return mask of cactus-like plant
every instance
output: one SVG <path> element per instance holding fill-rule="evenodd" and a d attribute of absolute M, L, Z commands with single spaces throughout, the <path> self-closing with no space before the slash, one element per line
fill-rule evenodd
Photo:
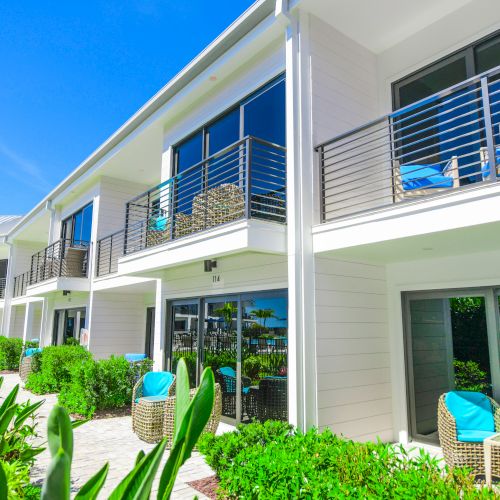
<path fill-rule="evenodd" d="M 171 452 L 161 474 L 157 497 L 160 500 L 166 500 L 170 497 L 178 471 L 184 462 L 190 457 L 192 450 L 208 421 L 213 408 L 215 391 L 214 375 L 210 367 L 204 370 L 196 395 L 191 400 L 189 393 L 189 376 L 184 360 L 180 360 L 177 367 L 176 389 L 175 432 Z M 70 474 L 73 451 L 73 437 L 71 421 L 65 409 L 56 405 L 50 414 L 48 422 L 48 442 L 52 458 L 42 490 L 41 500 L 70 500 Z M 137 457 L 135 465 L 109 496 L 110 500 L 146 499 L 150 498 L 152 486 L 168 441 L 164 438 L 148 455 L 141 451 Z M 95 500 L 105 482 L 110 464 L 106 464 L 76 493 L 75 500 Z M 2 478 L 0 474 L 0 500 L 2 488 Z"/>

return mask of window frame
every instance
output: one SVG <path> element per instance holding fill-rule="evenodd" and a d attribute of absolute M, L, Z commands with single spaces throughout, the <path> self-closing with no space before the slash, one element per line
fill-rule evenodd
<path fill-rule="evenodd" d="M 90 206 L 92 206 L 92 214 L 93 212 L 93 200 L 92 200 L 62 220 L 61 223 L 60 238 L 64 240 L 70 240 L 72 246 L 75 241 L 74 237 L 75 223 L 75 219 L 76 215 L 81 214 L 82 216 L 82 228 L 83 226 L 83 216 L 84 210 Z M 71 235 L 69 236 L 65 234 L 68 221 L 72 220 L 71 221 Z M 76 240 L 80 245 L 82 242 L 82 240 Z M 91 229 L 93 224 L 93 219 L 91 222 Z M 90 244 L 90 240 L 86 243 Z"/>

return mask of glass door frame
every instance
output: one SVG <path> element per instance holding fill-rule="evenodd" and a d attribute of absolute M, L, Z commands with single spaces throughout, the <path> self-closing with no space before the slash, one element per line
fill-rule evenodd
<path fill-rule="evenodd" d="M 457 289 L 451 289 L 408 291 L 402 292 L 401 296 L 402 300 L 404 352 L 406 379 L 406 391 L 409 439 L 434 444 L 436 443 L 423 435 L 417 433 L 416 429 L 415 396 L 411 326 L 410 303 L 413 300 L 436 299 L 446 299 L 458 297 L 484 297 L 487 333 L 493 398 L 498 401 L 500 397 L 500 356 L 499 352 L 500 330 L 500 313 L 499 309 L 500 287 L 466 287 Z"/>

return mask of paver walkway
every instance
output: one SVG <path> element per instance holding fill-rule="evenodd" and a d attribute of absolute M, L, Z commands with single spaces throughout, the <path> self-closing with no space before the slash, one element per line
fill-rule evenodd
<path fill-rule="evenodd" d="M 88 422 L 74 430 L 74 453 L 71 478 L 74 491 L 76 491 L 107 462 L 111 463 L 105 485 L 99 497 L 105 499 L 118 483 L 132 468 L 139 450 L 149 451 L 155 446 L 140 441 L 132 431 L 131 424 L 131 416 L 95 420 Z M 208 498 L 191 487 L 186 483 L 213 475 L 213 472 L 199 453 L 193 453 L 192 457 L 182 467 L 175 483 L 172 498 L 179 500 L 190 500 L 197 495 L 200 500 Z M 37 401 L 45 398 L 45 402 L 40 409 L 38 419 L 40 436 L 45 442 L 47 418 L 51 409 L 57 400 L 56 395 L 37 396 L 23 389 L 23 383 L 17 400 L 21 402 L 26 400 Z M 50 454 L 46 449 L 38 458 L 32 472 L 32 478 L 34 482 L 41 481 L 50 461 Z M 4 383 L 0 391 L 0 399 L 4 398 L 13 387 L 21 381 L 17 374 L 6 374 L 4 378 Z M 231 426 L 220 424 L 218 433 L 232 430 Z"/>

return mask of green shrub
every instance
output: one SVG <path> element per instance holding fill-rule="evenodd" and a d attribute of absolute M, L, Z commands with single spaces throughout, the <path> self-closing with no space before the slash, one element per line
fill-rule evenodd
<path fill-rule="evenodd" d="M 230 498 L 267 500 L 284 498 L 305 499 L 342 498 L 422 499 L 435 498 L 463 499 L 478 498 L 495 498 L 494 493 L 476 488 L 473 476 L 463 469 L 442 470 L 439 461 L 423 452 L 412 458 L 402 448 L 382 443 L 359 443 L 336 436 L 329 430 L 319 433 L 313 429 L 304 434 L 294 430 L 287 424 L 268 421 L 263 424 L 240 425 L 235 432 L 219 436 L 205 435 L 199 443 L 199 450 L 205 454 L 207 463 L 214 469 L 220 480 L 220 495 Z"/>
<path fill-rule="evenodd" d="M 147 359 L 140 363 L 131 364 L 123 356 L 117 357 L 112 356 L 108 359 L 98 360 L 88 359 L 72 368 L 70 382 L 63 386 L 59 395 L 59 403 L 72 413 L 80 414 L 89 418 L 98 410 L 123 407 L 131 403 L 133 387 L 137 378 L 151 369 L 152 361 Z"/>
<path fill-rule="evenodd" d="M 243 360 L 243 373 L 251 379 L 254 380 L 258 379 L 260 370 L 262 369 L 262 363 L 260 357 L 255 355 L 251 356 Z"/>
<path fill-rule="evenodd" d="M 34 370 L 29 376 L 25 387 L 34 393 L 41 394 L 60 392 L 63 386 L 69 383 L 71 378 L 71 371 L 85 361 L 91 358 L 91 354 L 83 347 L 79 346 L 62 345 L 60 346 L 51 346 L 45 347 L 41 353 L 36 358 Z"/>
<path fill-rule="evenodd" d="M 488 374 L 483 370 L 481 370 L 479 364 L 475 361 L 466 361 L 454 360 L 455 381 L 456 389 L 460 390 L 482 392 L 487 392 L 490 387 L 488 383 Z"/>
<path fill-rule="evenodd" d="M 173 354 L 172 361 L 172 371 L 175 372 L 177 368 L 178 363 L 180 359 L 184 359 L 186 363 L 188 371 L 190 382 L 193 388 L 196 384 L 196 368 L 197 356 L 196 352 L 193 352 L 184 354 L 179 352 Z"/>
<path fill-rule="evenodd" d="M 23 344 L 22 339 L 16 338 L 8 338 L 0 335 L 0 370 L 19 370 L 19 364 L 20 358 L 22 351 L 22 346 Z"/>

